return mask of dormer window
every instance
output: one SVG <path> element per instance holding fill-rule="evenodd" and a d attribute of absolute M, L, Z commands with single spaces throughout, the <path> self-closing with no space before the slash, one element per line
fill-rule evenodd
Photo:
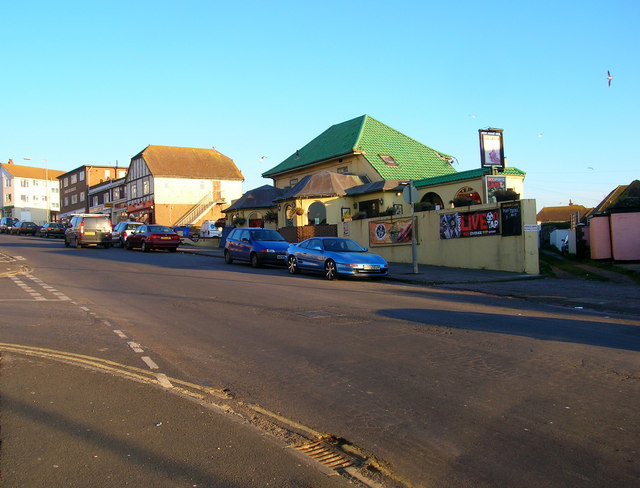
<path fill-rule="evenodd" d="M 400 166 L 398 164 L 392 156 L 388 155 L 379 155 L 379 156 L 387 166 L 392 167 L 396 167 Z"/>

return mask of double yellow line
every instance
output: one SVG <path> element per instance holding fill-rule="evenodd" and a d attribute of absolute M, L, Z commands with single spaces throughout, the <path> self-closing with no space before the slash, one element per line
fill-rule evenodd
<path fill-rule="evenodd" d="M 0 351 L 41 358 L 50 359 L 124 377 L 144 383 L 160 386 L 164 388 L 200 401 L 203 401 L 212 396 L 219 399 L 230 397 L 225 391 L 199 385 L 174 378 L 167 378 L 172 385 L 167 389 L 166 382 L 162 382 L 153 372 L 144 369 L 126 365 L 104 359 L 78 354 L 44 348 L 14 344 L 0 343 Z"/>

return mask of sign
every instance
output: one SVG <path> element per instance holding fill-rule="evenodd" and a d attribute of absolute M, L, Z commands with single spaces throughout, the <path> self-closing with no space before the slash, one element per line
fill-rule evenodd
<path fill-rule="evenodd" d="M 504 236 L 517 236 L 521 235 L 522 231 L 521 213 L 520 202 L 514 201 L 516 202 L 508 202 L 501 204 L 501 234 Z"/>
<path fill-rule="evenodd" d="M 403 190 L 403 196 L 404 200 L 408 203 L 413 203 L 417 202 L 418 196 L 418 192 L 416 188 L 411 183 L 407 185 L 406 185 Z"/>
<path fill-rule="evenodd" d="M 479 130 L 481 154 L 481 167 L 497 168 L 504 171 L 505 164 L 504 160 L 503 129 L 489 129 L 483 130 Z"/>
<path fill-rule="evenodd" d="M 500 221 L 499 217 L 499 213 L 497 209 L 492 209 L 473 212 L 468 212 L 440 215 L 440 239 L 446 239 L 481 236 L 498 234 Z"/>
<path fill-rule="evenodd" d="M 487 202 L 491 202 L 495 201 L 493 198 L 496 192 L 503 190 L 506 190 L 506 176 L 498 176 L 486 175 L 485 179 Z"/>
<path fill-rule="evenodd" d="M 412 243 L 412 226 L 411 219 L 401 219 L 391 222 L 369 222 L 370 245 L 401 244 Z"/>

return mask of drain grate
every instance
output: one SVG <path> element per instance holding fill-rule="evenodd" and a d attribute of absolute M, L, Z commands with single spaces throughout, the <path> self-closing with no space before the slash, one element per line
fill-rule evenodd
<path fill-rule="evenodd" d="M 316 442 L 314 443 L 295 448 L 315 460 L 332 469 L 342 469 L 355 465 L 354 461 L 337 452 L 322 442 Z"/>

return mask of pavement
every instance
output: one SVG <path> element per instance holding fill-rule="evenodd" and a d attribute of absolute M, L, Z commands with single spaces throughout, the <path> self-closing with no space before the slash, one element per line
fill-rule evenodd
<path fill-rule="evenodd" d="M 298 426 L 285 424 L 283 420 L 266 412 L 247 410 L 222 394 L 198 390 L 198 385 L 169 388 L 155 377 L 96 359 L 77 361 L 70 355 L 56 357 L 54 352 L 0 343 L 0 425 L 2 438 L 0 456 L 2 487 L 118 487 L 122 486 L 187 487 L 293 487 L 400 486 L 381 475 L 375 476 L 357 457 L 343 451 L 330 440 L 322 439 Z M 463 269 L 419 265 L 417 274 L 410 263 L 390 263 L 389 281 L 401 284 L 436 287 L 468 293 L 517 298 L 571 309 L 574 313 L 591 312 L 640 317 L 640 286 L 632 282 L 599 282 L 573 278 L 557 279 L 500 271 Z M 222 259 L 222 249 L 185 244 L 178 251 Z M 0 260 L 0 277 L 29 272 L 25 263 Z M 337 458 L 337 466 L 326 462 Z M 640 268 L 636 263 L 628 265 L 633 269 Z"/>

